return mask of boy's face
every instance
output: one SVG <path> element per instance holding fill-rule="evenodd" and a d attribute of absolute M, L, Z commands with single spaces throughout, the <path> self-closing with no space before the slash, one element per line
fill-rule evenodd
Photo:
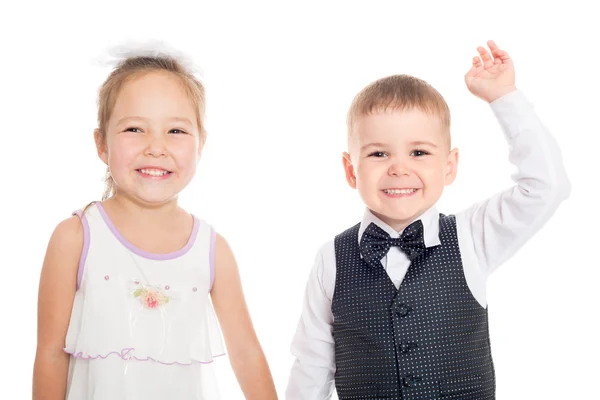
<path fill-rule="evenodd" d="M 445 185 L 449 185 L 455 179 L 458 160 L 458 150 L 449 150 L 449 133 L 438 117 L 426 114 L 417 108 L 406 110 L 394 110 L 377 112 L 357 118 L 349 142 L 349 153 L 344 153 L 344 164 L 347 180 L 352 188 L 357 188 L 364 203 L 379 218 L 398 231 L 402 229 L 438 201 Z"/>

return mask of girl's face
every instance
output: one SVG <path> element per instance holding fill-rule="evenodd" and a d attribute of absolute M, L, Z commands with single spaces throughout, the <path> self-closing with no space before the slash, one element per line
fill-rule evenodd
<path fill-rule="evenodd" d="M 99 156 L 108 166 L 116 187 L 116 193 L 146 204 L 159 204 L 176 199 L 178 195 L 189 183 L 195 174 L 197 164 L 200 158 L 202 146 L 200 133 L 193 104 L 186 93 L 183 84 L 176 75 L 163 71 L 145 73 L 136 77 L 124 84 L 119 94 L 107 127 L 105 140 L 101 139 L 100 132 L 96 132 L 96 142 Z"/>

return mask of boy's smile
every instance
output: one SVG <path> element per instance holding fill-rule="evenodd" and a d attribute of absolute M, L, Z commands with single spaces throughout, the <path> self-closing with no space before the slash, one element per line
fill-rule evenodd
<path fill-rule="evenodd" d="M 384 194 L 385 194 L 389 197 L 395 198 L 406 197 L 414 195 L 419 189 L 415 188 L 391 188 L 387 189 L 383 189 Z"/>
<path fill-rule="evenodd" d="M 347 180 L 352 188 L 357 188 L 364 203 L 377 216 L 393 228 L 399 231 L 436 203 L 442 194 L 444 186 L 450 184 L 455 179 L 458 154 L 456 149 L 449 151 L 449 133 L 437 116 L 428 114 L 416 108 L 406 110 L 397 110 L 381 111 L 359 117 L 349 139 L 349 153 L 343 154 Z"/>

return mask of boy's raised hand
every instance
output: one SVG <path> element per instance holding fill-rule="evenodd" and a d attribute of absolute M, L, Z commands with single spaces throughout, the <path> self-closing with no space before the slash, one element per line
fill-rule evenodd
<path fill-rule="evenodd" d="M 480 46 L 477 48 L 479 55 L 473 58 L 472 66 L 465 76 L 465 82 L 470 92 L 474 95 L 490 103 L 499 98 L 515 90 L 515 75 L 513 63 L 510 57 L 505 51 L 500 49 L 491 39 L 487 43 L 491 51 L 491 55 L 485 48 Z"/>

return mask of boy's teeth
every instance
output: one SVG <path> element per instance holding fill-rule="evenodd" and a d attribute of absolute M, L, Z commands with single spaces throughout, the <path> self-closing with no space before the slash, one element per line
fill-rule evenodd
<path fill-rule="evenodd" d="M 155 176 L 162 176 L 167 174 L 169 172 L 164 170 L 150 169 L 141 169 L 140 172 L 141 172 L 148 175 Z"/>
<path fill-rule="evenodd" d="M 387 189 L 383 191 L 388 194 L 408 194 L 412 193 L 416 191 L 416 189 Z"/>

